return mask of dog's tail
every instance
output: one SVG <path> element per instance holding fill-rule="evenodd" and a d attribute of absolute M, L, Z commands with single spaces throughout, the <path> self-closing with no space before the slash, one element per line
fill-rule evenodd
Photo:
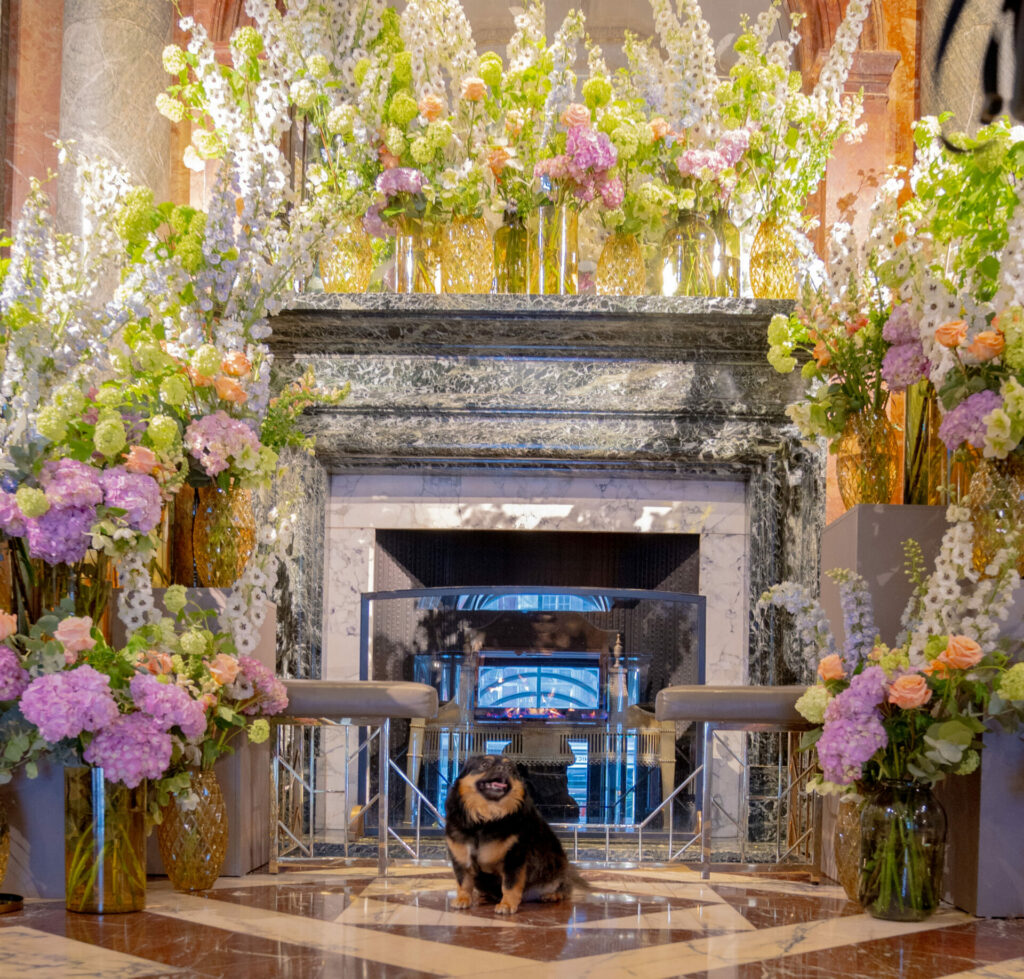
<path fill-rule="evenodd" d="M 566 873 L 566 879 L 573 889 L 590 892 L 594 889 L 583 877 L 579 870 L 575 866 L 570 863 Z"/>

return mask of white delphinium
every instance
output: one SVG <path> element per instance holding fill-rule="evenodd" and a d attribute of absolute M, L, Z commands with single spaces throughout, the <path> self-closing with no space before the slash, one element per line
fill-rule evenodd
<path fill-rule="evenodd" d="M 447 92 L 449 106 L 456 108 L 461 100 L 461 84 L 464 79 L 476 73 L 477 53 L 470 25 L 459 0 L 409 0 L 400 17 L 400 33 L 406 49 L 411 55 L 414 92 Z"/>
<path fill-rule="evenodd" d="M 1001 268 L 1001 281 L 1007 292 L 1004 305 L 1011 303 L 1018 306 L 1024 306 L 1024 202 L 1018 200 L 1007 229 L 1007 241 L 1003 248 Z M 1020 188 L 1017 193 L 1020 199 Z"/>
<path fill-rule="evenodd" d="M 162 613 L 155 606 L 151 574 L 146 566 L 146 558 L 139 550 L 129 550 L 119 555 L 117 567 L 121 588 L 118 603 L 118 615 L 125 627 L 128 639 L 140 628 L 147 624 L 158 625 L 162 618 Z"/>
<path fill-rule="evenodd" d="M 716 52 L 710 30 L 697 0 L 678 0 L 674 11 L 670 0 L 650 0 L 653 13 L 656 33 L 667 55 L 663 75 L 669 120 L 676 130 L 692 130 L 697 143 L 712 142 L 720 130 L 714 96 L 718 84 Z"/>
<path fill-rule="evenodd" d="M 624 35 L 623 48 L 629 70 L 624 73 L 618 73 L 613 80 L 617 98 L 641 99 L 653 115 L 665 115 L 668 111 L 665 89 L 662 83 L 664 64 L 660 54 L 654 49 L 652 38 L 641 38 L 627 30 Z"/>
<path fill-rule="evenodd" d="M 525 0 L 522 7 L 514 12 L 515 30 L 509 41 L 506 50 L 510 73 L 517 74 L 535 65 L 546 46 L 545 21 L 545 0 Z"/>
<path fill-rule="evenodd" d="M 575 96 L 576 76 L 573 70 L 577 54 L 577 44 L 585 34 L 585 21 L 582 12 L 571 9 L 556 32 L 548 51 L 551 62 L 550 82 L 551 87 L 545 99 L 543 110 L 543 128 L 539 143 L 541 148 L 546 147 L 552 135 L 556 121 L 563 110 L 573 101 Z"/>

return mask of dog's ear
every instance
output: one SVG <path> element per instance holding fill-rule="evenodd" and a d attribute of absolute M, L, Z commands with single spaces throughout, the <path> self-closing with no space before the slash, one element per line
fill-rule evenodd
<path fill-rule="evenodd" d="M 463 763 L 456 777 L 456 781 L 460 780 L 471 772 L 474 768 L 478 766 L 481 760 L 482 756 L 476 755 L 467 758 Z"/>
<path fill-rule="evenodd" d="M 522 762 L 514 762 L 515 769 L 520 779 L 525 781 L 528 776 L 528 767 Z"/>

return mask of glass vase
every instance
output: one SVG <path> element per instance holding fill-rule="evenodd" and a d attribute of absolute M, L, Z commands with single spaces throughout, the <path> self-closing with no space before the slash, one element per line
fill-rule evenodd
<path fill-rule="evenodd" d="M 796 299 L 798 295 L 798 285 L 796 275 L 798 253 L 791 233 L 783 224 L 773 219 L 767 219 L 760 225 L 751 246 L 750 257 L 750 274 L 751 286 L 754 296 L 761 299 Z"/>
<path fill-rule="evenodd" d="M 613 233 L 606 239 L 599 257 L 596 272 L 595 285 L 597 294 L 615 296 L 646 295 L 646 270 L 643 250 L 635 234 Z"/>
<path fill-rule="evenodd" d="M 834 831 L 834 850 L 837 878 L 848 899 L 855 902 L 858 900 L 858 884 L 861 841 L 860 819 L 864 798 L 860 794 L 851 793 L 840 796 Z"/>
<path fill-rule="evenodd" d="M 192 543 L 197 577 L 202 587 L 230 588 L 241 575 L 255 546 L 256 530 L 251 490 L 237 488 L 225 489 L 215 486 L 197 487 L 197 502 L 192 531 Z"/>
<path fill-rule="evenodd" d="M 741 261 L 740 231 L 724 209 L 719 209 L 712 214 L 712 224 L 717 244 L 714 269 L 715 295 L 722 297 L 740 297 Z"/>
<path fill-rule="evenodd" d="M 1003 460 L 982 458 L 971 477 L 966 501 L 974 528 L 973 563 L 978 573 L 985 574 L 1000 550 L 1010 546 L 1017 546 L 1017 571 L 1024 576 L 1024 548 L 1020 548 L 1020 538 L 1012 540 L 1013 532 L 1024 529 L 1024 456 L 1012 455 Z"/>
<path fill-rule="evenodd" d="M 944 505 L 947 501 L 948 468 L 947 451 L 938 433 L 941 416 L 936 392 L 930 381 L 925 380 L 909 387 L 905 394 L 904 449 L 904 484 L 903 503 L 919 505 Z"/>
<path fill-rule="evenodd" d="M 865 408 L 848 416 L 845 426 L 836 444 L 837 461 L 836 474 L 841 498 L 847 510 L 860 503 L 878 504 L 891 502 L 897 484 L 898 474 L 898 442 L 895 429 L 884 411 Z"/>
<path fill-rule="evenodd" d="M 578 290 L 578 212 L 568 207 L 545 205 L 538 208 L 538 221 L 533 252 L 534 260 L 531 282 L 531 291 L 535 294 L 576 295 Z"/>
<path fill-rule="evenodd" d="M 65 788 L 65 858 L 66 906 L 69 911 L 91 913 L 115 913 L 137 911 L 145 907 L 146 886 L 145 845 L 146 781 L 134 789 L 106 781 L 102 767 L 74 766 L 64 768 Z"/>
<path fill-rule="evenodd" d="M 516 211 L 506 211 L 501 227 L 496 231 L 493 244 L 494 254 L 495 290 L 497 294 L 524 295 L 530 293 L 532 261 L 531 238 L 524 219 Z"/>
<path fill-rule="evenodd" d="M 692 212 L 684 212 L 666 232 L 661 249 L 661 296 L 712 296 L 716 290 L 713 269 L 716 241 L 713 230 L 704 217 Z"/>
<path fill-rule="evenodd" d="M 493 243 L 483 217 L 454 217 L 451 222 L 443 231 L 441 245 L 442 284 L 444 294 L 491 294 L 494 277 Z"/>
<path fill-rule="evenodd" d="M 423 293 L 428 294 L 440 294 L 442 290 L 442 267 L 440 242 L 437 228 L 433 225 L 418 219 L 402 218 L 397 223 L 398 229 L 395 240 L 394 279 L 395 292 L 401 294 Z"/>
<path fill-rule="evenodd" d="M 867 912 L 877 918 L 899 921 L 921 921 L 931 915 L 939 906 L 945 849 L 946 817 L 941 805 L 926 784 L 910 780 L 883 780 L 865 803 L 861 816 L 861 844 L 859 901 Z"/>
<path fill-rule="evenodd" d="M 369 283 L 373 269 L 373 253 L 370 239 L 358 218 L 352 218 L 343 222 L 330 242 L 326 244 L 321 252 L 319 260 L 320 273 L 324 291 L 330 293 L 364 293 Z"/>
<path fill-rule="evenodd" d="M 226 856 L 228 841 L 228 815 L 220 786 L 215 771 L 194 769 L 189 771 L 191 792 L 198 800 L 193 808 L 184 808 L 175 796 L 162 811 L 162 820 L 156 829 L 159 848 L 165 872 L 175 890 L 189 892 L 209 889 L 219 875 Z"/>
<path fill-rule="evenodd" d="M 2 884 L 7 871 L 10 853 L 10 825 L 6 809 L 2 800 L 0 800 L 0 884 Z"/>

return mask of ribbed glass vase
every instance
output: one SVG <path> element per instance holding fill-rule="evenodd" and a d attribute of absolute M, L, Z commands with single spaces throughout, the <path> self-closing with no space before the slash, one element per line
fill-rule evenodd
<path fill-rule="evenodd" d="M 841 498 L 847 509 L 861 503 L 877 504 L 891 502 L 898 481 L 898 442 L 895 429 L 883 410 L 878 411 L 867 408 L 849 415 L 837 443 L 836 475 Z"/>
<path fill-rule="evenodd" d="M 768 219 L 760 225 L 751 246 L 750 257 L 750 280 L 754 297 L 762 299 L 796 299 L 798 295 L 798 285 L 796 275 L 798 253 L 791 233 L 784 225 L 773 219 Z"/>
<path fill-rule="evenodd" d="M 834 831 L 834 851 L 838 881 L 843 888 L 848 899 L 856 902 L 858 898 L 858 884 L 861 841 L 860 819 L 864 798 L 858 794 L 852 793 L 840 796 Z"/>
<path fill-rule="evenodd" d="M 974 528 L 973 563 L 978 573 L 985 574 L 1000 550 L 1009 546 L 1011 533 L 1024 527 L 1024 457 L 1014 454 L 1005 459 L 981 459 L 971 478 L 966 501 Z M 1018 551 L 1017 571 L 1024 576 L 1024 548 Z"/>
<path fill-rule="evenodd" d="M 483 217 L 455 217 L 443 230 L 441 244 L 442 283 L 444 294 L 491 294 L 494 278 L 493 243 Z"/>
<path fill-rule="evenodd" d="M 715 234 L 717 245 L 715 260 L 715 295 L 722 297 L 740 297 L 741 261 L 741 245 L 740 232 L 726 210 L 718 209 L 712 215 L 711 223 Z"/>
<path fill-rule="evenodd" d="M 442 290 L 442 267 L 439 231 L 434 225 L 417 219 L 403 218 L 397 222 L 398 228 L 395 239 L 394 292 L 401 294 L 423 293 L 428 294 L 440 294 Z"/>
<path fill-rule="evenodd" d="M 191 770 L 190 775 L 190 790 L 197 801 L 193 808 L 184 808 L 175 797 L 162 811 L 162 821 L 157 827 L 157 838 L 164 869 L 175 890 L 188 892 L 209 889 L 220 874 L 226 855 L 228 843 L 228 820 L 226 807 L 216 773 L 211 770 Z"/>
<path fill-rule="evenodd" d="M 532 268 L 532 246 L 531 237 L 524 218 L 513 210 L 505 211 L 502 226 L 494 233 L 494 254 L 495 288 L 496 294 L 524 295 L 530 292 Z"/>
<path fill-rule="evenodd" d="M 324 291 L 331 293 L 362 293 L 366 291 L 373 271 L 373 255 L 370 239 L 358 218 L 352 218 L 340 225 L 334 237 L 322 250 L 319 261 L 320 270 Z"/>
<path fill-rule="evenodd" d="M 2 801 L 0 801 L 0 884 L 2 884 L 7 871 L 10 853 L 10 825 L 6 809 Z"/>
<path fill-rule="evenodd" d="M 613 233 L 606 239 L 598 260 L 595 281 L 597 295 L 624 296 L 644 295 L 646 291 L 646 274 L 644 252 L 635 234 Z"/>
<path fill-rule="evenodd" d="M 197 489 L 198 500 L 192 528 L 192 543 L 196 572 L 201 586 L 223 588 L 231 587 L 242 574 L 256 543 L 256 529 L 251 490 L 237 488 L 225 489 L 215 486 L 204 486 Z"/>

